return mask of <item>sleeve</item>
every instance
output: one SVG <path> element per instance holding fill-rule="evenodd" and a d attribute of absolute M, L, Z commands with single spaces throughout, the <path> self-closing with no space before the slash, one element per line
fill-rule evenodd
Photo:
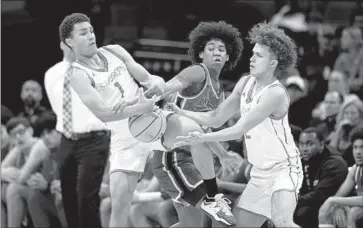
<path fill-rule="evenodd" d="M 331 159 L 326 162 L 321 169 L 321 176 L 319 182 L 313 191 L 301 196 L 299 199 L 297 207 L 302 206 L 315 205 L 320 207 L 327 198 L 334 195 L 337 191 L 346 178 L 348 172 L 348 168 L 346 163 L 341 159 Z"/>

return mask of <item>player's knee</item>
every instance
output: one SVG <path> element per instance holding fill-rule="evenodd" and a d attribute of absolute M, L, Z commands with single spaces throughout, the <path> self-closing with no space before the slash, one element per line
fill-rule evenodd
<path fill-rule="evenodd" d="M 16 197 L 19 197 L 20 191 L 22 187 L 21 185 L 14 183 L 10 183 L 8 187 L 6 193 L 6 199 L 12 199 Z"/>
<path fill-rule="evenodd" d="M 133 204 L 130 208 L 130 212 L 129 214 L 132 220 L 134 218 L 139 218 L 141 214 L 142 204 Z"/>

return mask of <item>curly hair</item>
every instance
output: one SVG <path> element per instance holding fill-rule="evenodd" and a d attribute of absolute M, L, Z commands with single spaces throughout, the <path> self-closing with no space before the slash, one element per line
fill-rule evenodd
<path fill-rule="evenodd" d="M 240 33 L 238 29 L 227 23 L 223 21 L 217 22 L 202 22 L 194 29 L 190 32 L 189 37 L 190 47 L 188 52 L 192 59 L 192 63 L 199 63 L 203 60 L 198 56 L 204 49 L 207 43 L 208 42 L 213 39 L 220 39 L 226 46 L 226 50 L 229 57 L 229 61 L 225 63 L 224 69 L 231 70 L 236 67 L 237 64 L 241 57 L 243 49 L 243 42 L 240 37 Z"/>
<path fill-rule="evenodd" d="M 269 47 L 271 52 L 277 57 L 278 63 L 276 70 L 282 72 L 286 70 L 291 67 L 295 67 L 297 60 L 297 56 L 296 45 L 294 41 L 288 36 L 287 36 L 283 30 L 278 28 L 270 23 L 262 22 L 254 26 L 249 32 L 248 39 L 252 45 L 257 43 Z"/>
<path fill-rule="evenodd" d="M 72 13 L 74 14 L 67 15 L 63 20 L 59 27 L 59 36 L 61 41 L 65 43 L 65 40 L 70 37 L 73 30 L 75 24 L 85 22 L 89 22 L 90 24 L 90 19 L 87 15 L 80 13 Z"/>

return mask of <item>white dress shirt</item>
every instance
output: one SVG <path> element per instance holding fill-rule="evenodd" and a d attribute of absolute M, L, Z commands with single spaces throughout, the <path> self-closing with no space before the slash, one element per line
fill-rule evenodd
<path fill-rule="evenodd" d="M 70 67 L 70 63 L 64 59 L 50 68 L 49 68 L 45 75 L 44 83 L 46 92 L 50 103 L 53 110 L 57 116 L 57 123 L 56 128 L 59 132 L 63 132 L 63 92 L 64 80 L 67 69 Z M 72 133 L 87 133 L 92 131 L 107 130 L 106 125 L 93 114 L 85 105 L 81 100 L 76 92 L 71 88 L 72 102 Z"/>

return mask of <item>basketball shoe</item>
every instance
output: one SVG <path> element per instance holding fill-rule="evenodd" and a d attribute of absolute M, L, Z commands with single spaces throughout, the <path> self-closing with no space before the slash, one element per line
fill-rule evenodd
<path fill-rule="evenodd" d="M 232 203 L 231 202 L 230 200 L 224 197 L 223 198 L 223 194 L 218 194 L 213 198 L 209 198 L 208 196 L 208 201 L 204 200 L 201 205 L 201 208 L 208 216 L 221 223 L 228 226 L 233 226 L 236 224 L 236 220 L 234 216 L 231 211 L 231 207 L 228 205 Z"/>

